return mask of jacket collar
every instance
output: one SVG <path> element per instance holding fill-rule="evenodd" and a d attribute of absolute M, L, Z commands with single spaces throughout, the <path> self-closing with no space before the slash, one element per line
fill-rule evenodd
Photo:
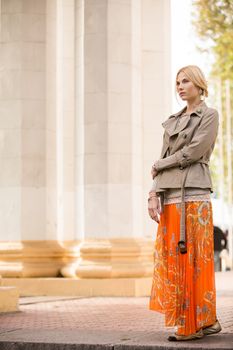
<path fill-rule="evenodd" d="M 189 115 L 185 116 L 181 118 L 179 126 L 176 129 L 176 123 L 177 117 L 181 115 L 186 109 L 186 107 L 185 107 L 177 113 L 176 114 L 172 114 L 166 121 L 162 123 L 162 125 L 168 133 L 170 137 L 178 133 L 186 127 L 192 115 L 197 116 L 200 118 L 206 110 L 208 108 L 204 101 L 200 104 L 200 105 L 196 107 L 194 111 Z"/>
<path fill-rule="evenodd" d="M 202 115 L 206 110 L 208 108 L 205 102 L 203 101 L 202 103 L 198 105 L 190 115 L 195 114 L 200 117 L 202 116 Z M 176 117 L 180 116 L 186 109 L 186 106 L 183 108 L 178 112 L 169 116 L 169 118 Z"/>

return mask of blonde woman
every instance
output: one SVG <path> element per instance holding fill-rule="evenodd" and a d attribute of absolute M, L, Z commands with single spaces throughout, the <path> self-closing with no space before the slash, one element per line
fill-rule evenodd
<path fill-rule="evenodd" d="M 217 135 L 219 122 L 218 112 L 214 109 L 207 106 L 203 99 L 208 96 L 207 83 L 203 73 L 198 66 L 189 65 L 180 69 L 176 77 L 176 90 L 182 100 L 186 102 L 186 106 L 179 112 L 170 116 L 162 125 L 164 129 L 163 142 L 160 159 L 153 164 L 151 172 L 153 183 L 149 193 L 148 204 L 149 216 L 159 224 L 155 243 L 154 260 L 154 273 L 149 308 L 165 314 L 165 326 L 177 326 L 176 334 L 169 336 L 168 341 L 177 341 L 198 339 L 221 331 L 221 327 L 216 317 L 216 298 L 214 268 L 213 226 L 210 194 L 213 190 L 209 167 L 209 160 L 214 147 Z"/>

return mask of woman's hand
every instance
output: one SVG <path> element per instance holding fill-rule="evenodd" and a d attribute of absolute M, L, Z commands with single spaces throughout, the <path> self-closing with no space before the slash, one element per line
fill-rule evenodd
<path fill-rule="evenodd" d="M 151 173 L 153 181 L 156 176 L 157 176 L 158 172 L 155 167 L 152 166 Z"/>
<path fill-rule="evenodd" d="M 155 168 L 153 168 L 152 166 L 151 171 L 152 180 L 154 180 L 155 176 L 157 176 L 158 172 Z"/>
<path fill-rule="evenodd" d="M 159 216 L 161 213 L 161 209 L 160 204 L 159 197 L 153 195 L 148 198 L 148 211 L 150 216 L 152 220 L 155 220 L 158 224 L 159 222 Z"/>
<path fill-rule="evenodd" d="M 156 165 L 158 165 L 156 163 L 158 162 L 155 162 L 152 166 L 151 173 L 153 181 L 156 176 L 157 176 L 158 172 Z"/>

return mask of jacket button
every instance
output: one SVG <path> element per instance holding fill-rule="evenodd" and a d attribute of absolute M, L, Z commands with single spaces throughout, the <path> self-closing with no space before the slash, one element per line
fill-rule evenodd
<path fill-rule="evenodd" d="M 201 109 L 197 109 L 197 113 L 201 113 L 202 110 Z"/>
<path fill-rule="evenodd" d="M 179 168 L 182 170 L 183 170 L 183 168 L 180 164 Z"/>

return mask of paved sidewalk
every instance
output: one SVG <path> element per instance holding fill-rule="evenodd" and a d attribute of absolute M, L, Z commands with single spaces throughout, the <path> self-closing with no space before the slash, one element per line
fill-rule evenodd
<path fill-rule="evenodd" d="M 148 309 L 149 298 L 117 297 L 70 298 L 64 297 L 30 297 L 20 299 L 20 312 L 5 314 L 0 314 L 0 350 L 27 350 L 31 349 L 40 350 L 71 350 L 79 349 L 85 350 L 89 349 L 94 350 L 104 349 L 119 350 L 175 349 L 233 349 L 233 272 L 216 273 L 217 285 L 217 307 L 218 317 L 223 328 L 222 332 L 196 341 L 180 343 L 171 343 L 167 341 L 167 336 L 173 333 L 173 328 L 169 329 L 164 327 L 164 316 Z"/>

